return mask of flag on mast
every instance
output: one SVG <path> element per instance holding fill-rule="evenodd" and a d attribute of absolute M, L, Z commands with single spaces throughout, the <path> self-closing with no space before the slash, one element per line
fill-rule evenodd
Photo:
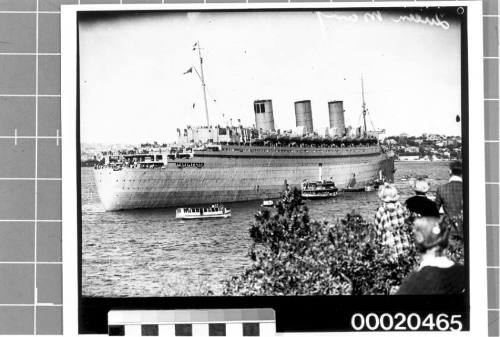
<path fill-rule="evenodd" d="M 196 42 L 193 46 L 193 50 L 195 50 L 198 45 L 198 42 Z"/>
<path fill-rule="evenodd" d="M 188 70 L 183 73 L 184 74 L 192 73 L 193 67 L 190 67 Z"/>

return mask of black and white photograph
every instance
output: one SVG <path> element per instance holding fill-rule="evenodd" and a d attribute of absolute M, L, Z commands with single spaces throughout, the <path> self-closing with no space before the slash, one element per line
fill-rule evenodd
<path fill-rule="evenodd" d="M 359 8 L 132 11 L 86 11 L 78 14 L 78 147 L 80 258 L 80 295 L 84 298 L 160 298 L 205 297 L 380 295 L 396 298 L 401 295 L 458 295 L 463 305 L 468 302 L 468 144 L 467 78 L 464 73 L 467 55 L 464 43 L 464 7 Z"/>
<path fill-rule="evenodd" d="M 207 12 L 86 15 L 80 19 L 81 174 L 83 250 L 82 291 L 87 296 L 163 296 L 392 294 L 419 262 L 428 265 L 426 278 L 445 263 L 451 269 L 435 275 L 435 285 L 408 282 L 405 291 L 418 293 L 461 292 L 465 289 L 463 261 L 460 21 L 443 14 L 377 10 L 373 11 Z M 428 220 L 417 233 L 415 214 Z M 455 283 L 443 288 L 443 278 Z M 426 245 L 433 252 L 420 252 Z"/>

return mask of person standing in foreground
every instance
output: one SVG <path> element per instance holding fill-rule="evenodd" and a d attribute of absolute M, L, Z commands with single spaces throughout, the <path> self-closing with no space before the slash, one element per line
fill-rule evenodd
<path fill-rule="evenodd" d="M 430 200 L 425 198 L 420 198 L 408 208 L 410 215 L 410 220 L 413 224 L 413 229 L 415 245 L 420 254 L 420 265 L 418 270 L 405 279 L 396 294 L 401 295 L 446 294 L 458 294 L 465 291 L 465 269 L 463 265 L 454 262 L 445 256 L 445 251 L 448 245 L 449 227 L 447 223 L 443 221 L 436 204 Z"/>
<path fill-rule="evenodd" d="M 375 223 L 377 235 L 381 240 L 382 244 L 388 248 L 393 258 L 397 258 L 404 255 L 406 250 L 411 247 L 410 235 L 405 223 L 405 208 L 398 202 L 399 196 L 396 188 L 388 183 L 384 183 L 380 188 L 378 197 L 384 202 L 378 209 L 375 216 Z"/>
<path fill-rule="evenodd" d="M 454 161 L 450 163 L 450 177 L 449 182 L 437 188 L 436 198 L 436 202 L 438 209 L 442 207 L 445 215 L 452 224 L 454 229 L 452 235 L 453 236 L 463 240 L 463 221 L 456 221 L 462 216 L 463 212 L 462 165 L 462 161 Z"/>

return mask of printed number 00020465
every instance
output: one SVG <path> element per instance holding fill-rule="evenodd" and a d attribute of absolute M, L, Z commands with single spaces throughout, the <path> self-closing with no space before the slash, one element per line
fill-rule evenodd
<path fill-rule="evenodd" d="M 386 313 L 380 314 L 370 313 L 366 314 L 356 313 L 351 318 L 351 326 L 355 331 L 366 330 L 388 330 L 404 331 L 408 330 L 413 331 L 420 330 L 435 331 L 461 331 L 463 327 L 462 320 L 462 315 L 457 314 L 453 315 L 442 313 L 435 316 L 431 313 L 426 316 L 423 320 L 420 315 L 416 313 L 412 313 L 408 315 L 401 313 L 392 314 Z"/>

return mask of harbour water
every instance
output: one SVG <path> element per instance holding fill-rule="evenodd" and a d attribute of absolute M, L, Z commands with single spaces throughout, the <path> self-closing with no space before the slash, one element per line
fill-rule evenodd
<path fill-rule="evenodd" d="M 260 210 L 260 201 L 226 204 L 232 211 L 232 217 L 225 219 L 175 220 L 175 208 L 130 210 L 113 212 L 105 212 L 98 198 L 91 168 L 82 168 L 82 296 L 115 297 L 198 296 L 210 293 L 221 296 L 223 280 L 242 272 L 250 263 L 247 253 L 251 244 L 248 229 L 254 214 Z M 313 219 L 334 221 L 354 209 L 366 219 L 371 221 L 380 202 L 376 192 L 362 192 L 360 193 L 344 193 L 333 199 L 306 201 Z M 401 180 L 406 175 L 428 175 L 431 191 L 435 191 L 438 185 L 446 183 L 448 176 L 448 162 L 396 162 L 395 184 L 400 194 L 401 202 L 414 193 L 408 181 Z"/>

